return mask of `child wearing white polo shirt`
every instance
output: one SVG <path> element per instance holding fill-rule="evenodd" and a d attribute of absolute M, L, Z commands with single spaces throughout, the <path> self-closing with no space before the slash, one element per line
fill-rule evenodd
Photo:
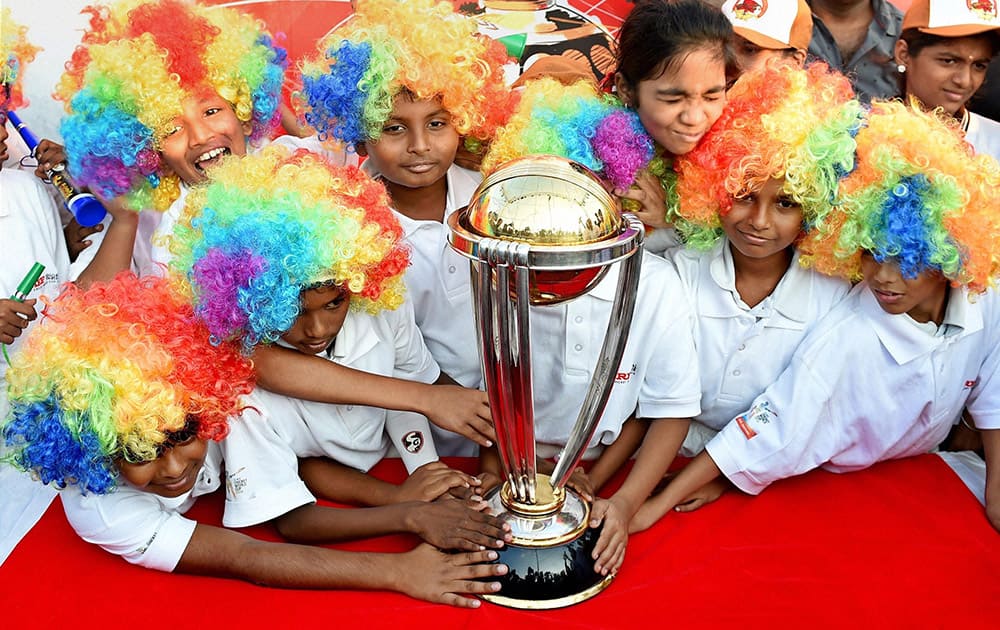
<path fill-rule="evenodd" d="M 425 347 L 404 298 L 401 276 L 409 257 L 383 187 L 353 167 L 333 167 L 314 154 L 271 146 L 253 155 L 226 161 L 215 167 L 211 181 L 191 191 L 171 243 L 172 269 L 185 278 L 199 313 L 216 339 L 240 338 L 247 352 L 260 344 L 278 342 L 295 351 L 384 376 L 433 383 L 440 371 Z M 373 505 L 435 499 L 454 487 L 471 488 L 476 479 L 440 464 L 425 416 L 359 405 L 335 405 L 292 398 L 257 389 L 249 403 L 284 443 L 294 469 L 295 457 L 324 457 L 300 472 L 314 492 L 329 499 Z M 268 494 L 262 490 L 269 472 L 256 464 L 254 451 L 233 449 L 226 453 L 233 479 L 261 477 L 240 500 L 266 506 Z M 397 487 L 364 474 L 388 453 L 394 443 L 412 477 Z"/>
<path fill-rule="evenodd" d="M 1000 303 L 992 288 L 1000 262 L 1000 226 L 995 210 L 1000 202 L 1000 166 L 988 156 L 972 157 L 956 129 L 929 114 L 909 110 L 901 103 L 876 103 L 857 135 L 857 167 L 840 185 L 838 211 L 828 216 L 830 231 L 813 233 L 801 246 L 808 261 L 822 271 L 864 280 L 814 328 L 796 351 L 788 368 L 746 411 L 736 416 L 668 486 L 641 509 L 632 530 L 644 530 L 689 494 L 721 473 L 743 491 L 756 494 L 773 482 L 821 466 L 833 472 L 855 471 L 880 461 L 928 452 L 941 442 L 965 409 L 982 433 L 986 457 L 986 512 L 991 523 L 1000 531 L 1000 387 Z"/>
<path fill-rule="evenodd" d="M 241 396 L 252 389 L 252 366 L 230 343 L 209 343 L 209 334 L 188 302 L 159 277 L 140 279 L 125 271 L 107 284 L 96 284 L 85 292 L 72 286 L 51 305 L 51 315 L 30 334 L 24 352 L 9 373 L 12 412 L 0 427 L 13 464 L 60 488 L 67 519 L 81 538 L 131 562 L 152 569 L 243 579 L 258 584 L 296 588 L 366 588 L 399 590 L 418 598 L 465 607 L 478 605 L 459 594 L 495 592 L 500 585 L 477 580 L 505 572 L 480 563 L 497 558 L 495 552 L 481 550 L 469 541 L 453 543 L 472 552 L 446 555 L 425 544 L 403 554 L 356 553 L 257 540 L 228 529 L 198 523 L 183 516 L 200 496 L 213 492 L 225 482 L 229 496 L 254 490 L 235 481 L 240 470 L 225 462 L 219 444 L 230 430 L 257 421 L 233 419 L 245 408 Z M 267 507 L 283 531 L 311 518 L 313 533 L 325 529 L 327 536 L 395 532 L 415 515 L 412 507 L 339 510 L 315 505 L 295 474 L 274 457 L 267 470 L 272 484 L 286 488 Z M 456 528 L 450 523 L 437 531 L 445 541 Z M 223 523 L 233 519 L 234 509 L 228 500 Z M 273 456 L 273 446 L 257 453 L 261 461 Z M 457 519 L 460 512 L 451 510 L 436 520 Z"/>
<path fill-rule="evenodd" d="M 354 15 L 319 42 L 319 54 L 302 65 L 303 87 L 298 97 L 306 121 L 331 143 L 353 148 L 366 159 L 362 169 L 385 184 L 413 255 L 404 278 L 420 332 L 443 373 L 464 387 L 482 388 L 467 261 L 448 246 L 446 220 L 452 212 L 468 204 L 482 176 L 453 163 L 463 136 L 473 143 L 487 141 L 511 109 L 511 94 L 504 82 L 505 49 L 498 42 L 478 35 L 476 21 L 453 11 L 448 3 L 425 0 L 403 3 L 392 0 L 358 1 Z M 445 428 L 431 427 L 442 455 L 473 455 L 477 444 Z"/>
<path fill-rule="evenodd" d="M 861 124 L 862 111 L 847 79 L 820 62 L 802 70 L 786 64 L 771 62 L 742 76 L 730 91 L 726 111 L 695 150 L 677 159 L 679 212 L 688 245 L 672 256 L 696 315 L 694 332 L 701 376 L 702 412 L 693 421 L 681 453 L 692 458 L 716 432 L 742 411 L 786 368 L 796 347 L 825 313 L 844 297 L 851 286 L 847 281 L 823 276 L 800 265 L 796 244 L 811 230 L 823 229 L 826 215 L 832 210 L 839 176 L 853 169 L 855 144 L 853 135 Z M 717 492 L 691 497 L 682 509 L 693 509 L 717 497 Z"/>

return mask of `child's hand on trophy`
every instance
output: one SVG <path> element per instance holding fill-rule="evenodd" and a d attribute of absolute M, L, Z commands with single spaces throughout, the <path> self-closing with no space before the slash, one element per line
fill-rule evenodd
<path fill-rule="evenodd" d="M 392 503 L 399 503 L 413 501 L 432 501 L 446 494 L 450 493 L 452 489 L 470 488 L 474 486 L 479 486 L 480 482 L 476 477 L 450 467 L 440 461 L 434 461 L 420 466 L 402 483 L 397 486 L 393 494 Z"/>
<path fill-rule="evenodd" d="M 593 501 L 595 496 L 593 485 L 589 476 L 582 467 L 576 467 L 568 480 L 566 485 L 577 492 L 587 501 Z"/>
<path fill-rule="evenodd" d="M 481 601 L 464 595 L 494 593 L 502 587 L 498 581 L 484 581 L 484 579 L 504 575 L 508 569 L 505 564 L 485 564 L 497 560 L 497 551 L 481 551 L 457 554 L 444 553 L 427 544 L 421 544 L 411 551 L 401 554 L 396 575 L 399 590 L 417 599 L 465 608 L 479 608 Z"/>
<path fill-rule="evenodd" d="M 487 504 L 479 498 L 463 501 L 447 497 L 428 503 L 415 503 L 413 509 L 407 514 L 407 529 L 438 548 L 443 549 L 469 551 L 479 551 L 491 548 L 501 548 L 511 540 L 510 526 L 499 518 L 491 515 L 486 511 Z"/>
<path fill-rule="evenodd" d="M 595 560 L 595 571 L 603 575 L 613 574 L 617 572 L 624 560 L 628 536 L 628 511 L 618 504 L 616 498 L 608 499 L 598 498 L 593 505 L 589 524 L 592 529 L 604 524 L 603 529 L 594 549 L 592 556 Z"/>
<path fill-rule="evenodd" d="M 459 386 L 443 373 L 438 383 L 426 388 L 428 395 L 419 408 L 428 419 L 437 426 L 461 435 L 484 447 L 492 447 L 496 438 L 486 392 Z"/>

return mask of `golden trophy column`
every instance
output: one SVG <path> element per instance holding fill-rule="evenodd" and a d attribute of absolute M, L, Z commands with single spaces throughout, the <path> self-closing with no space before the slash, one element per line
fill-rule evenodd
<path fill-rule="evenodd" d="M 497 560 L 511 567 L 498 594 L 484 596 L 488 601 L 517 608 L 534 609 L 558 608 L 582 601 L 602 591 L 613 578 L 595 573 L 591 554 L 600 530 L 588 529 L 590 505 L 565 485 L 592 437 L 608 399 L 628 336 L 638 283 L 643 235 L 642 223 L 632 215 L 621 215 L 619 204 L 591 171 L 572 161 L 553 156 L 532 156 L 505 163 L 481 183 L 468 207 L 448 217 L 451 246 L 470 259 L 479 347 L 505 481 L 485 496 L 492 512 L 508 519 L 514 538 Z M 576 422 L 550 476 L 536 472 L 529 307 L 542 307 L 572 299 L 591 291 L 612 264 L 621 264 L 612 314 L 590 386 Z"/>

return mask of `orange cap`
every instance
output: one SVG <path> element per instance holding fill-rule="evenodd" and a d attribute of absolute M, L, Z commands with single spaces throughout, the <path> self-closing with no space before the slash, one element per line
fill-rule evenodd
<path fill-rule="evenodd" d="M 805 0 L 726 0 L 721 9 L 732 24 L 736 34 L 763 48 L 772 49 L 781 49 L 792 48 L 806 50 L 811 42 L 813 25 L 811 11 Z"/>
<path fill-rule="evenodd" d="M 914 0 L 905 15 L 902 26 L 903 30 L 915 28 L 922 32 L 947 37 L 963 37 L 1000 29 L 1000 17 L 998 19 L 997 0 Z"/>

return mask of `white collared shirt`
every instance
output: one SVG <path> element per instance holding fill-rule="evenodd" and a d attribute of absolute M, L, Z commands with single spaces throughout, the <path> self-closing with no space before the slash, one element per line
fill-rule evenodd
<path fill-rule="evenodd" d="M 409 472 L 438 459 L 428 420 L 420 414 L 358 405 L 327 404 L 277 394 L 258 387 L 245 401 L 255 412 L 245 412 L 242 424 L 234 423 L 223 445 L 228 470 L 238 472 L 249 492 L 228 497 L 234 505 L 241 503 L 241 526 L 250 524 L 262 514 L 267 516 L 269 496 L 279 496 L 284 489 L 268 482 L 271 468 L 279 464 L 296 472 L 298 457 L 324 456 L 361 471 L 367 471 L 386 455 L 394 443 Z M 405 304 L 395 311 L 385 310 L 373 315 L 361 310 L 351 310 L 335 340 L 331 355 L 316 355 L 345 366 L 371 373 L 427 383 L 435 382 L 440 371 L 427 350 L 414 323 L 409 305 Z M 264 433 L 264 424 L 280 439 L 278 448 Z M 259 455 L 266 449 L 277 450 L 278 456 L 263 458 Z"/>
<path fill-rule="evenodd" d="M 969 124 L 964 137 L 973 147 L 977 154 L 991 155 L 995 160 L 1000 161 L 1000 122 L 991 120 L 973 112 L 969 112 Z"/>
<path fill-rule="evenodd" d="M 628 339 L 608 403 L 589 446 L 586 458 L 596 457 L 600 447 L 611 444 L 618 436 L 625 421 L 632 416 L 651 419 L 694 417 L 700 412 L 700 387 L 697 361 L 692 334 L 691 313 L 677 274 L 670 262 L 644 252 L 634 313 Z M 560 305 L 530 308 L 536 442 L 557 447 L 565 445 L 586 395 L 604 338 L 616 288 L 620 264 L 616 264 L 590 293 Z M 540 446 L 542 456 L 551 454 Z"/>
<path fill-rule="evenodd" d="M 702 413 L 694 419 L 709 429 L 718 431 L 737 415 L 749 408 L 752 401 L 774 382 L 786 367 L 799 343 L 819 320 L 847 295 L 851 285 L 846 281 L 827 277 L 800 267 L 796 251 L 786 272 L 771 294 L 753 308 L 746 305 L 737 291 L 734 265 L 728 239 L 722 238 L 711 251 L 703 252 L 683 249 L 675 252 L 673 260 L 695 311 L 695 342 L 698 354 L 702 393 Z M 685 455 L 694 455 L 705 446 L 702 442 L 685 444 Z"/>
<path fill-rule="evenodd" d="M 980 428 L 1000 428 L 1000 305 L 993 290 L 970 303 L 965 290 L 952 289 L 941 332 L 934 336 L 909 322 L 907 315 L 891 315 L 883 311 L 864 282 L 815 327 L 795 353 L 787 370 L 748 409 L 724 428 L 706 447 L 722 472 L 742 490 L 755 494 L 777 479 L 798 475 L 819 466 L 838 473 L 865 468 L 876 462 L 928 452 L 941 442 L 966 406 Z"/>
<path fill-rule="evenodd" d="M 410 264 L 404 276 L 408 301 L 412 303 L 417 325 L 431 354 L 442 371 L 462 386 L 479 389 L 483 387 L 470 281 L 470 261 L 451 248 L 448 242 L 449 227 L 443 222 L 412 219 L 393 209 L 404 231 L 404 241 L 411 249 Z M 467 206 L 482 178 L 481 174 L 453 164 L 446 173 L 447 193 L 444 221 L 454 212 Z M 432 425 L 436 445 L 440 454 L 450 456 L 473 456 L 477 445 L 462 436 Z M 380 177 L 369 159 L 361 168 L 374 178 Z"/>

